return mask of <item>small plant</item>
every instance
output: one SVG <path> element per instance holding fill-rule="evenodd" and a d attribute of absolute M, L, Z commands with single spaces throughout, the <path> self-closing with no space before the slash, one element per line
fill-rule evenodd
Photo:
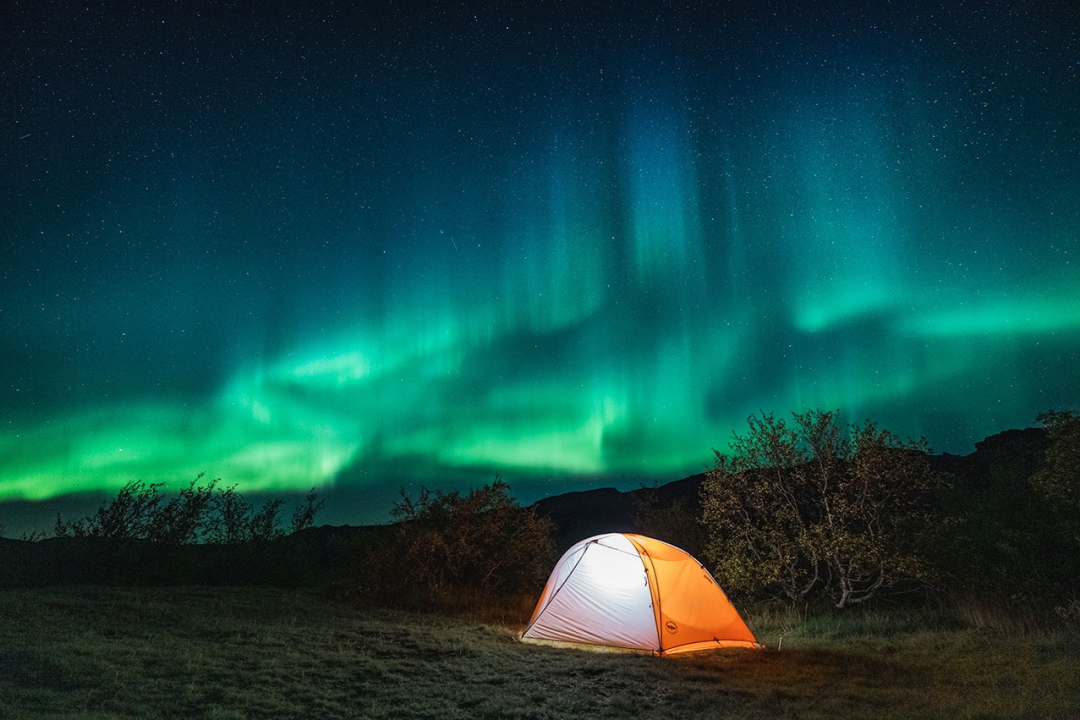
<path fill-rule="evenodd" d="M 1060 618 L 1070 625 L 1080 625 L 1080 598 L 1072 598 L 1062 605 L 1055 607 L 1055 611 Z"/>

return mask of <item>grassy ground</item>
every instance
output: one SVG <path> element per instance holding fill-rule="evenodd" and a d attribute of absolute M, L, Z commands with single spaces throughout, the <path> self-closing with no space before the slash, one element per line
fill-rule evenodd
<path fill-rule="evenodd" d="M 1075 636 L 1037 634 L 1017 637 L 968 629 L 927 613 L 901 612 L 805 618 L 792 611 L 751 615 L 750 624 L 772 650 L 732 650 L 664 659 L 629 654 L 577 651 L 523 644 L 513 639 L 516 628 L 437 616 L 364 609 L 304 593 L 261 589 L 201 589 L 66 588 L 0 592 L 0 718 L 206 717 L 211 718 L 413 718 L 609 718 L 714 717 L 736 718 L 941 717 L 1080 717 L 1080 648 Z"/>

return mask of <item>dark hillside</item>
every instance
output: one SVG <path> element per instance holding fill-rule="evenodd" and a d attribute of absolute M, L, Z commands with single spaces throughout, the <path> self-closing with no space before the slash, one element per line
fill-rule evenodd
<path fill-rule="evenodd" d="M 986 490 L 998 485 L 1019 483 L 1036 471 L 1049 446 L 1048 434 L 1044 428 L 1029 428 L 1021 430 L 1014 429 L 995 434 L 975 444 L 976 451 L 963 457 L 946 453 L 930 457 L 933 468 L 951 474 L 956 480 L 957 487 L 974 490 Z"/>
<path fill-rule="evenodd" d="M 667 506 L 677 503 L 683 503 L 697 516 L 700 505 L 699 490 L 705 474 L 698 474 L 654 488 L 643 488 L 624 492 L 611 488 L 606 488 L 562 494 L 537 501 L 533 506 L 538 513 L 552 520 L 556 527 L 556 547 L 560 553 L 584 538 L 607 532 L 641 532 L 634 522 L 637 509 L 646 494 L 652 494 L 652 501 L 659 506 Z"/>
<path fill-rule="evenodd" d="M 630 494 L 611 488 L 602 488 L 588 491 L 573 492 L 542 499 L 533 505 L 537 513 L 552 520 L 556 528 L 556 549 L 560 554 L 579 539 L 606 532 L 630 532 L 633 513 L 633 505 Z"/>

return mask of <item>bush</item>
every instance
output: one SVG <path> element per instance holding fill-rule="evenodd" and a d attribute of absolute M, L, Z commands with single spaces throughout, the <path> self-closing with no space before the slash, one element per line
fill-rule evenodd
<path fill-rule="evenodd" d="M 686 499 L 672 499 L 666 502 L 660 499 L 657 486 L 641 487 L 631 495 L 633 509 L 632 526 L 637 533 L 662 540 L 682 549 L 695 558 L 703 558 L 706 539 L 704 528 L 698 517 L 698 512 L 693 503 Z"/>
<path fill-rule="evenodd" d="M 842 431 L 833 412 L 812 411 L 793 415 L 793 426 L 771 415 L 748 418 L 749 432 L 734 436 L 732 456 L 716 453 L 716 461 L 702 485 L 702 519 L 708 535 L 707 552 L 722 586 L 736 594 L 753 595 L 764 591 L 798 601 L 826 591 L 840 608 L 866 601 L 901 581 L 928 578 L 931 572 L 921 542 L 934 524 L 930 507 L 931 491 L 943 480 L 930 469 L 926 440 L 904 442 L 868 421 Z"/>
<path fill-rule="evenodd" d="M 1068 602 L 1076 596 L 1077 578 L 1080 573 L 1080 418 L 1072 411 L 1041 413 L 1037 419 L 1046 429 L 1001 434 L 992 446 L 980 444 L 980 461 L 958 478 L 955 489 L 943 497 L 949 511 L 948 533 L 940 547 L 941 564 L 953 585 L 1011 613 L 1034 609 L 1037 614 L 1055 614 L 1056 607 L 1068 607 Z"/>
<path fill-rule="evenodd" d="M 281 530 L 283 499 L 268 500 L 258 512 L 246 502 L 234 486 L 221 489 L 218 478 L 200 486 L 201 473 L 173 499 L 166 500 L 159 491 L 165 483 L 146 483 L 138 479 L 127 483 L 111 501 L 103 502 L 93 514 L 85 518 L 65 522 L 59 514 L 53 532 L 60 538 L 94 538 L 118 540 L 135 540 L 170 546 L 207 542 L 221 544 L 270 541 L 286 534 Z M 301 505 L 292 514 L 289 531 L 294 533 L 312 526 L 315 517 L 323 506 L 313 487 Z"/>
<path fill-rule="evenodd" d="M 421 489 L 418 498 L 412 499 L 403 491 L 391 514 L 397 523 L 391 538 L 368 551 L 362 580 L 368 591 L 386 598 L 402 601 L 409 597 L 432 600 L 444 595 L 464 592 L 503 595 L 537 591 L 543 585 L 554 559 L 553 524 L 530 509 L 521 507 L 509 494 L 509 486 L 497 477 L 491 484 L 464 494 Z"/>

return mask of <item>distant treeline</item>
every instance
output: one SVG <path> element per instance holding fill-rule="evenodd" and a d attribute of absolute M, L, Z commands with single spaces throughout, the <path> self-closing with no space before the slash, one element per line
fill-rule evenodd
<path fill-rule="evenodd" d="M 233 487 L 223 488 L 217 480 L 200 484 L 201 475 L 173 497 L 165 496 L 162 483 L 131 482 L 87 517 L 71 520 L 57 517 L 52 538 L 40 533 L 20 541 L 0 539 L 0 587 L 57 584 L 262 584 L 324 587 L 346 596 L 403 606 L 428 607 L 461 602 L 464 597 L 475 603 L 533 594 L 541 587 L 554 560 L 553 523 L 510 497 L 509 486 L 500 479 L 466 493 L 422 490 L 414 500 L 403 492 L 394 507 L 392 525 L 354 528 L 313 527 L 323 505 L 314 488 L 293 511 L 286 526 L 284 502 L 274 498 L 256 509 Z"/>
<path fill-rule="evenodd" d="M 633 493 L 633 510 L 616 530 L 639 532 L 679 545 L 704 561 L 724 589 L 738 602 L 777 598 L 800 602 L 828 599 L 840 609 L 886 598 L 986 599 L 1004 606 L 1044 609 L 1080 622 L 1080 420 L 1074 412 L 1046 412 L 1037 419 L 1046 429 L 998 442 L 974 463 L 964 458 L 933 455 L 925 440 L 902 439 L 870 422 L 841 427 L 837 412 L 811 411 L 782 418 L 771 415 L 753 416 L 688 497 L 647 489 Z M 425 606 L 537 596 L 556 557 L 557 519 L 519 505 L 498 476 L 491 483 L 464 493 L 422 489 L 415 499 L 402 492 L 389 525 L 363 528 L 313 527 L 322 503 L 313 489 L 287 519 L 280 499 L 253 508 L 234 488 L 197 479 L 175 496 L 166 499 L 159 484 L 131 483 L 87 518 L 56 521 L 54 538 L 35 537 L 36 542 L 2 541 L 0 584 L 37 584 L 49 582 L 260 583 L 321 586 L 347 596 L 400 605 Z"/>
<path fill-rule="evenodd" d="M 96 512 L 86 518 L 68 521 L 58 515 L 54 530 L 56 537 L 138 540 L 165 545 L 180 545 L 200 542 L 226 544 L 270 541 L 286 534 L 282 527 L 284 500 L 270 499 L 259 509 L 246 502 L 235 486 L 221 487 L 219 478 L 200 485 L 201 474 L 174 498 L 166 499 L 159 491 L 165 484 L 133 481 L 124 486 L 113 500 L 101 504 Z M 288 527 L 289 534 L 310 528 L 323 505 L 313 487 L 301 505 L 294 508 Z"/>

